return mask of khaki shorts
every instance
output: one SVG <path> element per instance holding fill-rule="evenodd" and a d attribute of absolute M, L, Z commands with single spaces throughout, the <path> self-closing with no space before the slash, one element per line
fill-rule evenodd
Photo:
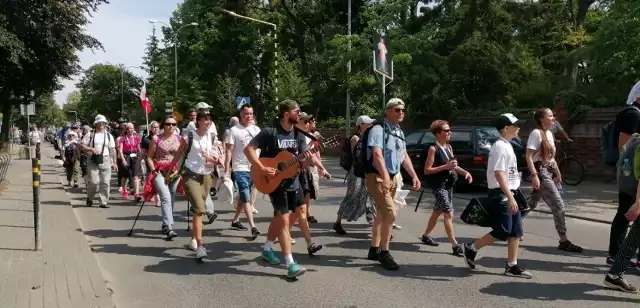
<path fill-rule="evenodd" d="M 187 171 L 183 176 L 185 194 L 187 198 L 191 205 L 190 210 L 193 214 L 198 215 L 203 215 L 205 212 L 205 201 L 212 185 L 212 177 L 209 175 L 202 175 Z"/>
<path fill-rule="evenodd" d="M 396 214 L 396 205 L 395 200 L 398 184 L 396 177 L 391 177 L 391 186 L 390 191 L 385 194 L 382 193 L 381 185 L 383 180 L 379 175 L 375 174 L 365 174 L 365 182 L 367 189 L 375 202 L 376 208 L 376 216 L 384 217 L 392 215 L 395 216 Z"/>

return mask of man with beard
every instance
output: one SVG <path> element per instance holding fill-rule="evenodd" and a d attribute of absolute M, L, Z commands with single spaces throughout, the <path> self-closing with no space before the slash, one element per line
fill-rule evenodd
<path fill-rule="evenodd" d="M 290 225 L 296 221 L 300 212 L 300 206 L 305 202 L 298 175 L 292 178 L 284 180 L 278 188 L 269 195 L 274 209 L 274 216 L 267 233 L 267 240 L 263 248 L 262 258 L 273 265 L 279 264 L 280 260 L 272 249 L 277 237 L 288 268 L 287 277 L 292 278 L 304 274 L 306 270 L 297 264 L 293 259 L 291 249 Z M 252 166 L 257 167 L 264 176 L 272 177 L 276 175 L 277 170 L 271 167 L 264 166 L 258 158 L 256 151 L 260 150 L 260 157 L 274 157 L 282 151 L 287 151 L 295 155 L 306 152 L 308 148 L 303 134 L 293 126 L 299 122 L 300 109 L 296 101 L 286 100 L 279 104 L 279 121 L 275 124 L 275 128 L 266 128 L 261 130 L 246 147 L 244 152 Z M 317 161 L 315 156 L 311 155 L 311 164 L 315 165 Z"/>

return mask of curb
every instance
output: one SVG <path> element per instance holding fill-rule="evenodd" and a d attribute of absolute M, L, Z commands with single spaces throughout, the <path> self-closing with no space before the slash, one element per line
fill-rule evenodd
<path fill-rule="evenodd" d="M 611 225 L 611 221 L 608 221 L 600 219 L 582 216 L 577 215 L 573 214 L 565 213 L 565 216 L 571 218 L 586 221 L 604 224 Z M 541 213 L 552 215 L 552 212 L 548 210 L 534 209 L 531 211 Z M 465 197 L 454 196 L 455 199 L 467 200 L 467 201 L 471 200 L 471 198 Z M 347 178 L 344 176 L 333 176 L 332 174 L 332 178 L 344 180 Z"/>

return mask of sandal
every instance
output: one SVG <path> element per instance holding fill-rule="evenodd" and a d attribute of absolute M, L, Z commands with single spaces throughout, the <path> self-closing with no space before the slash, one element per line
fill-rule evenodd
<path fill-rule="evenodd" d="M 559 242 L 559 244 L 558 249 L 569 252 L 581 253 L 583 250 L 583 248 L 572 243 L 568 240 L 567 241 L 561 242 Z"/>

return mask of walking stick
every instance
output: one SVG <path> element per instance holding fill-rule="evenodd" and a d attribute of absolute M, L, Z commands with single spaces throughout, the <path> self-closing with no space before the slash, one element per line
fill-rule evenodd
<path fill-rule="evenodd" d="M 190 209 L 190 203 L 187 199 L 187 207 L 188 219 L 187 223 L 188 222 L 187 230 L 185 231 L 190 231 L 190 220 L 191 216 Z"/>
<path fill-rule="evenodd" d="M 146 201 L 147 200 L 143 200 L 143 201 L 140 206 L 139 210 L 131 228 L 127 235 L 127 236 L 131 236 L 133 232 L 135 226 L 140 215 L 144 205 Z"/>

